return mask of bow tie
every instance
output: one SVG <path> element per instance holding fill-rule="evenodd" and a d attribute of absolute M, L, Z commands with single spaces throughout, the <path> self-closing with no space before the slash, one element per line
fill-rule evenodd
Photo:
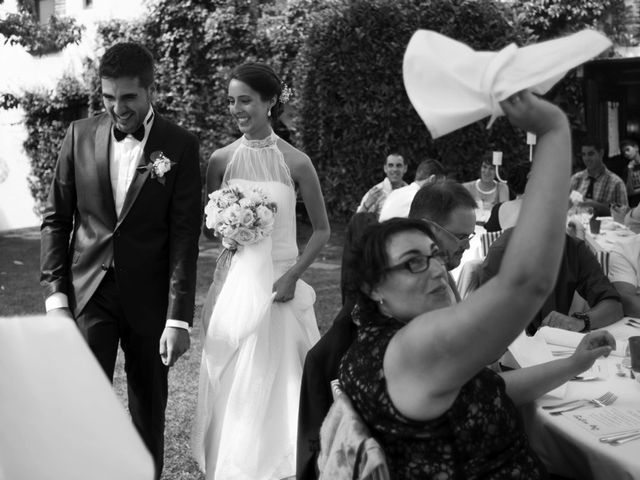
<path fill-rule="evenodd" d="M 145 133 L 145 128 L 143 123 L 137 130 L 131 134 L 129 134 L 118 129 L 114 125 L 113 131 L 115 139 L 119 142 L 123 140 L 127 135 L 132 135 L 136 140 L 141 141 L 143 140 Z"/>

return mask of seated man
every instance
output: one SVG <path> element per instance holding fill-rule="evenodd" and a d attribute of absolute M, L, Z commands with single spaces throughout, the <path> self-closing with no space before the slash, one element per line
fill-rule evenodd
<path fill-rule="evenodd" d="M 624 238 L 615 243 L 610 253 L 609 266 L 609 278 L 621 297 L 624 315 L 634 317 L 640 317 L 640 236 L 629 237 Z"/>
<path fill-rule="evenodd" d="M 400 154 L 394 153 L 388 155 L 385 161 L 384 166 L 385 179 L 381 182 L 373 186 L 363 197 L 360 204 L 357 209 L 357 213 L 364 212 L 379 214 L 383 204 L 387 197 L 392 191 L 401 187 L 407 186 L 407 183 L 403 181 L 403 177 L 407 170 L 407 165 L 404 159 Z"/>
<path fill-rule="evenodd" d="M 393 190 L 387 197 L 380 212 L 379 221 L 381 222 L 394 217 L 407 217 L 414 197 L 418 191 L 422 186 L 446 179 L 446 173 L 443 166 L 436 160 L 432 159 L 428 159 L 423 161 L 419 164 L 415 174 L 414 180 L 410 185 Z"/>
<path fill-rule="evenodd" d="M 414 197 L 409 214 L 409 218 L 416 218 L 426 220 L 431 227 L 439 247 L 446 255 L 446 268 L 451 270 L 459 266 L 464 252 L 469 248 L 469 241 L 475 234 L 476 212 L 476 201 L 462 184 L 451 180 L 444 181 L 426 185 L 421 188 Z"/>
<path fill-rule="evenodd" d="M 584 200 L 579 205 L 583 207 L 593 207 L 596 216 L 608 216 L 610 212 L 610 204 L 628 205 L 627 191 L 623 180 L 604 166 L 603 159 L 604 150 L 599 142 L 594 139 L 587 139 L 582 142 L 581 151 L 582 159 L 587 169 L 576 172 L 571 178 L 570 190 L 579 192 Z"/>
<path fill-rule="evenodd" d="M 528 326 L 527 333 L 531 335 L 541 326 L 546 325 L 573 331 L 584 332 L 609 325 L 622 318 L 623 314 L 620 296 L 614 287 L 604 274 L 596 257 L 584 242 L 569 235 L 565 236 L 565 247 L 558 274 L 554 291 L 547 299 L 543 307 Z M 497 274 L 513 230 L 508 228 L 491 246 L 483 264 L 480 282 L 484 283 Z M 587 301 L 590 308 L 586 311 L 568 315 L 576 291 Z"/>

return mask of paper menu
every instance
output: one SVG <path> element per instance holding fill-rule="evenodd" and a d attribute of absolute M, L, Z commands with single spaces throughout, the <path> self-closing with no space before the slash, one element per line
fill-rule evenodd
<path fill-rule="evenodd" d="M 551 327 L 542 327 L 536 332 L 536 336 L 540 335 L 548 345 L 554 345 L 568 348 L 575 349 L 582 339 L 585 334 Z M 613 335 L 616 340 L 616 348 L 611 354 L 622 357 L 626 356 L 628 342 L 627 340 L 629 336 L 633 335 L 633 327 L 626 326 L 623 319 L 607 327 L 600 329 L 609 331 Z M 639 334 L 640 329 L 636 329 Z"/>
<path fill-rule="evenodd" d="M 629 430 L 640 429 L 640 408 L 626 408 L 607 407 L 603 408 L 582 409 L 562 415 L 577 424 L 597 437 L 624 432 Z"/>

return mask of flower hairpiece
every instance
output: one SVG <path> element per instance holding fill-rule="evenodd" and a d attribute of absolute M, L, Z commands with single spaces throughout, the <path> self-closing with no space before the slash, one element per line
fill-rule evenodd
<path fill-rule="evenodd" d="M 282 104 L 285 104 L 290 100 L 294 93 L 293 89 L 289 87 L 286 83 L 282 82 L 282 91 L 279 99 Z"/>

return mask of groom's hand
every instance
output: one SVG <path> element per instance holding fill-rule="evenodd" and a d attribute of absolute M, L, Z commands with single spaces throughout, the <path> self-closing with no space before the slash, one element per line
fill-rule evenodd
<path fill-rule="evenodd" d="M 173 366 L 180 356 L 188 350 L 190 345 L 190 339 L 188 330 L 182 328 L 172 327 L 165 327 L 160 340 L 159 352 L 163 363 L 169 367 Z"/>

